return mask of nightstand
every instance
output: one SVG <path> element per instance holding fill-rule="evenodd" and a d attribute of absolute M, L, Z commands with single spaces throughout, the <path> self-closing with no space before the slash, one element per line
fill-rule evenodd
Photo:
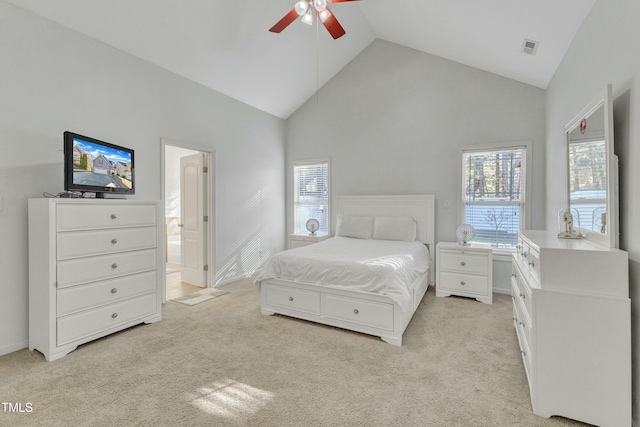
<path fill-rule="evenodd" d="M 474 244 L 462 245 L 452 242 L 438 242 L 436 252 L 437 273 L 436 282 L 436 296 L 441 297 L 454 295 L 470 297 L 487 304 L 492 304 L 492 250 L 490 246 L 481 244 Z"/>
<path fill-rule="evenodd" d="M 311 235 L 307 233 L 301 233 L 297 234 L 289 234 L 289 249 L 292 249 L 313 244 L 327 239 L 331 237 L 330 235 L 326 234 L 321 234 Z"/>

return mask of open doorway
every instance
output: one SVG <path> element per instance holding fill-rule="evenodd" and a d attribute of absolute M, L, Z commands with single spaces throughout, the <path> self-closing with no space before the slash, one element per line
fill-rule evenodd
<path fill-rule="evenodd" d="M 214 255 L 213 251 L 214 231 L 213 211 L 214 192 L 213 177 L 214 153 L 191 146 L 162 140 L 163 160 L 163 194 L 165 211 L 166 287 L 164 294 L 164 301 L 195 292 L 203 288 L 212 286 L 211 277 Z"/>

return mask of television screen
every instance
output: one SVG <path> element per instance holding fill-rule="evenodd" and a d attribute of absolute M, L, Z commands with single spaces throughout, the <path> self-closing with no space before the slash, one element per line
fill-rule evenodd
<path fill-rule="evenodd" d="M 134 161 L 134 151 L 130 149 L 67 131 L 64 135 L 65 181 L 65 191 L 90 192 L 95 193 L 97 197 L 104 197 L 104 193 L 129 194 L 135 194 Z"/>

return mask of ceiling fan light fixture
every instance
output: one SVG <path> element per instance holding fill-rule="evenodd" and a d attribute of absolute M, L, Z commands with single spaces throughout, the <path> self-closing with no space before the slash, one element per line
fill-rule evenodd
<path fill-rule="evenodd" d="M 314 5 L 315 9 L 319 12 L 322 12 L 326 10 L 327 6 L 327 1 L 325 0 L 314 0 Z"/>
<path fill-rule="evenodd" d="M 318 15 L 321 21 L 321 22 L 325 22 L 331 15 L 331 14 L 328 10 L 324 9 L 326 10 L 321 11 Z"/>
<path fill-rule="evenodd" d="M 302 22 L 308 25 L 312 25 L 313 23 L 313 16 L 310 10 L 302 16 Z"/>
<path fill-rule="evenodd" d="M 299 0 L 295 5 L 295 9 L 298 14 L 298 15 L 302 16 L 307 12 L 309 8 L 309 4 L 304 0 Z"/>

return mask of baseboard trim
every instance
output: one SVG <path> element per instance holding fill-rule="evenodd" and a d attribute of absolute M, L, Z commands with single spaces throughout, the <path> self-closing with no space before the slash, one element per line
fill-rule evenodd
<path fill-rule="evenodd" d="M 511 290 L 509 289 L 493 288 L 493 293 L 509 295 L 511 295 Z"/>
<path fill-rule="evenodd" d="M 251 276 L 251 275 L 242 274 L 240 275 L 234 276 L 220 281 L 215 283 L 216 284 L 212 287 L 217 287 L 225 285 L 236 281 L 245 279 Z"/>
<path fill-rule="evenodd" d="M 0 348 L 0 356 L 1 356 L 18 351 L 23 349 L 28 348 L 28 340 L 25 340 L 11 345 Z"/>

